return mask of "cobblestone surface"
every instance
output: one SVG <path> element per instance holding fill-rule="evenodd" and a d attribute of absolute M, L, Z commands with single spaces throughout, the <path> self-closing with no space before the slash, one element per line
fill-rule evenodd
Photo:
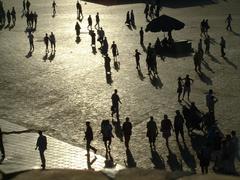
<path fill-rule="evenodd" d="M 165 62 L 158 59 L 158 68 L 160 80 L 156 88 L 149 78 L 145 66 L 145 54 L 139 44 L 139 27 L 146 25 L 143 14 L 144 4 L 131 4 L 115 6 L 105 6 L 89 3 L 83 3 L 84 20 L 81 25 L 81 42 L 76 45 L 74 27 L 76 20 L 75 0 L 58 0 L 57 5 L 57 14 L 56 18 L 51 18 L 51 4 L 41 0 L 32 2 L 32 9 L 39 14 L 38 28 L 34 34 L 35 38 L 35 51 L 30 59 L 25 57 L 29 50 L 28 41 L 24 32 L 25 20 L 20 18 L 22 2 L 13 0 L 3 0 L 5 9 L 9 9 L 15 4 L 17 15 L 17 25 L 10 31 L 4 28 L 0 32 L 0 84 L 0 118 L 7 121 L 16 123 L 28 128 L 45 129 L 48 134 L 64 141 L 81 147 L 85 146 L 83 139 L 86 120 L 90 120 L 95 133 L 94 145 L 98 147 L 100 154 L 104 155 L 104 146 L 99 134 L 101 119 L 110 118 L 111 94 L 116 87 L 123 103 L 120 109 L 120 118 L 122 123 L 126 116 L 130 117 L 134 127 L 130 145 L 131 151 L 138 167 L 150 168 L 155 166 L 151 159 L 152 155 L 146 137 L 146 122 L 151 114 L 155 117 L 159 127 L 160 121 L 165 113 L 169 115 L 170 119 L 174 118 L 176 108 L 180 110 L 181 106 L 176 100 L 176 81 L 179 76 L 184 76 L 188 73 L 195 80 L 192 88 L 191 101 L 195 101 L 200 110 L 206 111 L 205 102 L 205 94 L 209 88 L 213 88 L 219 101 L 216 105 L 216 117 L 223 132 L 227 133 L 234 129 L 239 133 L 240 124 L 238 119 L 240 115 L 239 106 L 240 99 L 239 94 L 240 87 L 239 68 L 239 36 L 240 28 L 239 23 L 240 17 L 239 0 L 225 1 L 220 0 L 215 4 L 209 4 L 198 6 L 176 8 L 164 7 L 161 13 L 175 17 L 185 22 L 186 26 L 182 31 L 173 32 L 173 37 L 178 40 L 185 39 L 190 40 L 195 48 L 199 39 L 199 23 L 204 18 L 208 18 L 210 25 L 210 35 L 213 39 L 211 50 L 212 56 L 205 56 L 206 63 L 203 68 L 205 77 L 200 78 L 193 69 L 192 57 L 172 58 L 167 58 Z M 112 85 L 107 84 L 104 70 L 103 59 L 99 52 L 94 55 L 90 46 L 90 37 L 87 30 L 87 18 L 89 13 L 94 17 L 97 11 L 100 13 L 101 24 L 104 28 L 110 44 L 113 40 L 118 44 L 119 52 L 120 70 L 116 72 L 112 63 Z M 198 167 L 198 161 L 192 149 L 190 141 L 187 137 L 187 147 L 185 151 L 191 159 L 191 163 L 184 161 L 184 156 L 179 149 L 173 136 L 170 139 L 170 147 L 173 154 L 169 155 L 163 139 L 160 135 L 157 140 L 157 150 L 167 169 L 171 169 L 171 161 L 168 157 L 174 157 L 174 161 L 182 165 L 184 170 L 189 170 L 193 167 Z M 57 51 L 53 61 L 44 61 L 45 49 L 42 39 L 46 32 L 54 32 L 57 40 Z M 112 151 L 114 160 L 122 165 L 126 159 L 124 144 L 115 136 Z M 124 24 L 126 11 L 134 9 L 137 29 L 131 31 Z M 135 68 L 135 61 L 133 55 L 136 48 L 143 54 L 141 58 L 142 71 L 144 78 L 140 78 Z M 220 49 L 218 44 L 222 35 L 227 40 L 227 59 L 220 58 Z M 234 32 L 226 32 L 224 20 L 230 11 L 233 16 L 233 24 Z M 150 42 L 154 43 L 157 37 L 163 38 L 163 33 L 145 33 L 145 46 Z"/>

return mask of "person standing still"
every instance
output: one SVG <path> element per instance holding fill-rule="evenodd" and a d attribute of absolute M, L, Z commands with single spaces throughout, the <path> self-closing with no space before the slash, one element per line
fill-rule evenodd
<path fill-rule="evenodd" d="M 224 50 L 225 50 L 226 46 L 226 42 L 224 38 L 222 36 L 221 39 L 220 45 L 221 49 L 221 56 L 224 57 L 225 57 L 226 54 Z"/>
<path fill-rule="evenodd" d="M 86 145 L 87 155 L 91 155 L 89 153 L 91 148 L 94 152 L 96 155 L 97 149 L 95 147 L 91 146 L 91 142 L 93 139 L 93 133 L 91 125 L 90 127 L 90 123 L 88 120 L 86 123 L 86 128 L 84 140 L 86 140 Z"/>
<path fill-rule="evenodd" d="M 140 36 L 140 44 L 143 45 L 144 43 L 144 33 L 143 28 L 142 26 L 139 32 Z"/>
<path fill-rule="evenodd" d="M 45 169 L 46 165 L 46 161 L 44 153 L 46 149 L 47 151 L 47 140 L 46 135 L 45 137 L 42 133 L 42 131 L 40 131 L 38 132 L 39 136 L 37 140 L 35 151 L 36 150 L 38 149 L 40 154 L 41 164 L 42 162 L 41 166 L 43 170 Z"/>
<path fill-rule="evenodd" d="M 132 134 L 132 123 L 130 121 L 129 117 L 126 117 L 126 120 L 123 124 L 122 129 L 125 141 L 125 146 L 128 150 L 129 148 L 129 144 L 130 138 Z"/>
<path fill-rule="evenodd" d="M 226 30 L 229 31 L 229 30 L 232 31 L 232 29 L 231 25 L 232 19 L 231 14 L 229 14 L 228 17 L 227 16 L 225 23 L 226 21 L 227 25 Z"/>

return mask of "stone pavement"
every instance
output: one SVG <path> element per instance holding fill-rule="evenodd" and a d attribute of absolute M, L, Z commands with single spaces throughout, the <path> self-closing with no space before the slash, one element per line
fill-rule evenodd
<path fill-rule="evenodd" d="M 20 134 L 3 135 L 4 144 L 6 153 L 6 158 L 0 166 L 0 170 L 5 174 L 27 170 L 36 169 L 40 169 L 40 162 L 38 150 L 35 150 L 36 141 L 38 137 L 38 133 L 24 133 Z M 80 169 L 82 170 L 87 169 L 99 171 L 104 169 L 105 165 L 105 158 L 101 156 L 97 155 L 90 154 L 90 162 L 93 161 L 91 165 L 87 161 L 86 150 L 69 144 L 61 141 L 47 135 L 48 147 L 45 154 L 47 169 Z M 0 124 L 2 131 L 6 132 L 17 131 L 22 131 L 26 130 L 25 128 L 15 124 L 8 122 L 4 120 L 0 119 Z M 118 170 L 124 167 L 117 165 L 113 170 Z"/>

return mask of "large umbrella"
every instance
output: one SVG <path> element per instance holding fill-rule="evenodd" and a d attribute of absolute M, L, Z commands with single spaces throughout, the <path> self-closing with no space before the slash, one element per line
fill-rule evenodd
<path fill-rule="evenodd" d="M 176 19 L 166 15 L 163 15 L 157 18 L 152 20 L 147 26 L 145 30 L 146 32 L 150 31 L 151 32 L 161 32 L 159 31 L 167 32 L 171 32 L 173 30 L 179 30 L 183 28 L 184 28 L 185 24 L 182 22 Z"/>

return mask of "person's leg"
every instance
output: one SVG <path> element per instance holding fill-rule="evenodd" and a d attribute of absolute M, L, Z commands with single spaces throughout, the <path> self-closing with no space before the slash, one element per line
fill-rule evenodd
<path fill-rule="evenodd" d="M 184 133 L 183 129 L 180 129 L 180 133 L 183 141 L 185 141 L 184 134 Z"/>
<path fill-rule="evenodd" d="M 201 166 L 201 171 L 203 175 L 204 173 L 204 168 L 205 167 Z"/>
<path fill-rule="evenodd" d="M 184 99 L 186 91 L 186 89 L 184 87 L 183 95 L 182 99 Z"/>
<path fill-rule="evenodd" d="M 208 174 L 208 166 L 205 166 L 205 173 Z"/>
<path fill-rule="evenodd" d="M 45 151 L 41 150 L 38 152 L 40 153 L 40 157 L 42 165 L 41 165 L 44 170 L 46 166 L 46 160 L 45 159 L 44 152 Z"/>
<path fill-rule="evenodd" d="M 87 140 L 86 145 L 87 154 L 89 154 L 90 148 L 90 142 L 91 141 Z"/>
<path fill-rule="evenodd" d="M 187 91 L 188 96 L 188 100 L 189 100 L 190 94 L 190 90 Z"/>

